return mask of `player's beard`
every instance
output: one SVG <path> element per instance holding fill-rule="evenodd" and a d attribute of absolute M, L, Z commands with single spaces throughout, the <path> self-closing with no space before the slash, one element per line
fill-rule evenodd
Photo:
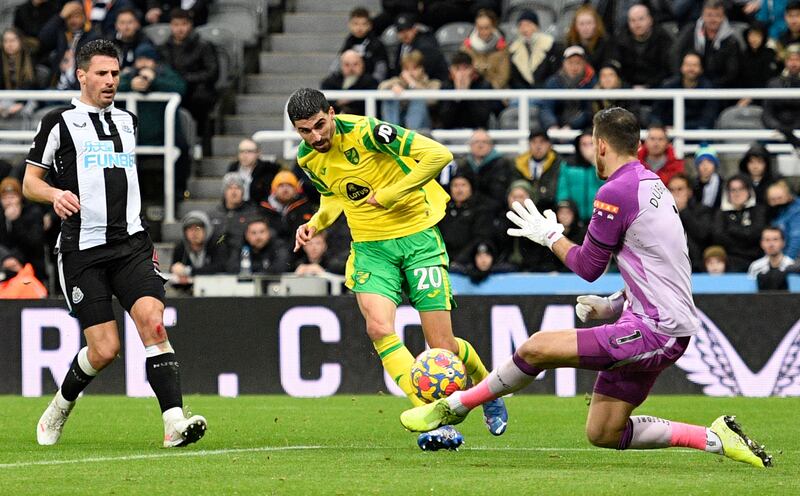
<path fill-rule="evenodd" d="M 317 143 L 311 145 L 315 150 L 321 153 L 325 153 L 330 150 L 331 146 L 331 140 L 329 139 L 324 139 Z"/>

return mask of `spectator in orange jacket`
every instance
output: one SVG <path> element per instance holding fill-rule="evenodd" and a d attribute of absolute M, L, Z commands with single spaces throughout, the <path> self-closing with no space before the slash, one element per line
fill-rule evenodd
<path fill-rule="evenodd" d="M 638 155 L 639 160 L 647 167 L 658 175 L 666 186 L 672 177 L 677 174 L 685 172 L 684 160 L 676 158 L 674 150 L 667 136 L 667 131 L 665 127 L 660 125 L 652 125 L 648 127 L 647 136 L 644 142 L 639 148 Z"/>
<path fill-rule="evenodd" d="M 31 264 L 26 264 L 15 276 L 8 280 L 0 283 L 0 299 L 39 299 L 46 298 L 48 294 L 47 290 L 43 283 L 35 277 L 33 268 Z"/>

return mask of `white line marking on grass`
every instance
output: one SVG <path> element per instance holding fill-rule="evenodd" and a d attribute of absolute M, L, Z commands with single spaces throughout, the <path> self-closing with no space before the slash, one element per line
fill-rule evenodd
<path fill-rule="evenodd" d="M 0 464 L 0 469 L 11 468 L 17 468 L 35 466 L 45 466 L 71 464 L 118 461 L 144 460 L 149 459 L 187 457 L 200 457 L 222 455 L 241 453 L 266 452 L 323 449 L 328 447 L 316 446 L 278 446 L 276 447 L 264 447 L 210 450 L 188 451 L 179 452 L 144 454 L 136 455 L 101 457 L 96 457 L 72 459 L 32 461 Z"/>

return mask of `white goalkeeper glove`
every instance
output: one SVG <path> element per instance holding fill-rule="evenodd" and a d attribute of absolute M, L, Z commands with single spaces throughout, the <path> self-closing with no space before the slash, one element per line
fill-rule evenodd
<path fill-rule="evenodd" d="M 617 316 L 622 312 L 625 300 L 623 291 L 619 291 L 608 297 L 602 297 L 594 295 L 585 295 L 577 297 L 577 303 L 575 307 L 576 314 L 583 323 L 589 320 L 602 320 L 611 318 Z"/>
<path fill-rule="evenodd" d="M 557 222 L 555 213 L 551 210 L 546 210 L 543 216 L 538 210 L 534 203 L 531 199 L 526 199 L 523 205 L 518 202 L 513 202 L 512 207 L 513 211 L 508 211 L 506 215 L 508 219 L 518 226 L 518 229 L 513 228 L 507 229 L 507 234 L 516 237 L 525 237 L 536 243 L 551 248 L 554 243 L 563 237 L 564 226 Z"/>

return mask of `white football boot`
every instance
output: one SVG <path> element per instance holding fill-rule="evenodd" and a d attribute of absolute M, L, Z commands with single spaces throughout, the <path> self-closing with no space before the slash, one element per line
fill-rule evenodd
<path fill-rule="evenodd" d="M 194 415 L 188 418 L 183 418 L 182 410 L 180 413 L 180 418 L 174 419 L 169 414 L 169 409 L 164 415 L 164 426 L 165 430 L 163 446 L 166 448 L 177 447 L 182 447 L 197 442 L 206 434 L 207 422 L 203 416 L 198 415 Z"/>
<path fill-rule="evenodd" d="M 39 445 L 53 445 L 57 443 L 61 435 L 65 424 L 71 411 L 75 405 L 75 401 L 68 401 L 64 399 L 59 389 L 37 423 L 37 441 Z"/>

